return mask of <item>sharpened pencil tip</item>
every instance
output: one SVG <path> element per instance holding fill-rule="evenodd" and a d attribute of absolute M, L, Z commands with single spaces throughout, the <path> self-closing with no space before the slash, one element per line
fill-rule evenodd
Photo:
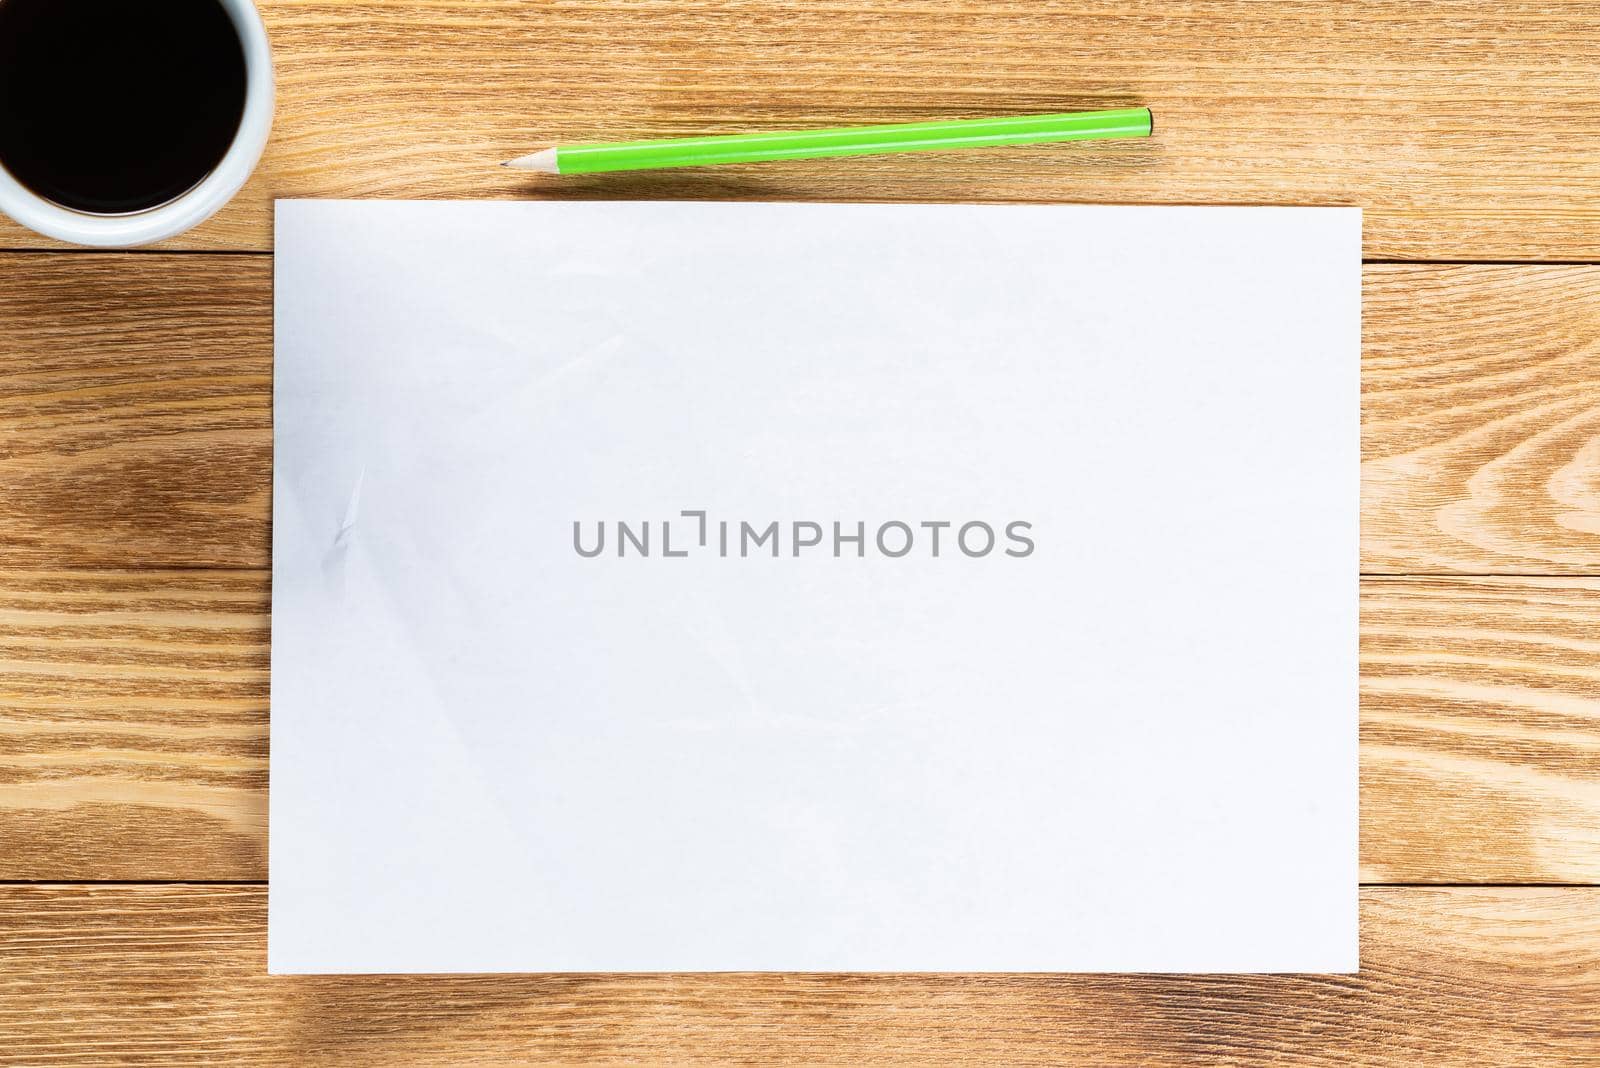
<path fill-rule="evenodd" d="M 515 169 L 534 171 L 553 174 L 559 174 L 556 148 L 541 150 L 506 162 L 502 165 Z"/>

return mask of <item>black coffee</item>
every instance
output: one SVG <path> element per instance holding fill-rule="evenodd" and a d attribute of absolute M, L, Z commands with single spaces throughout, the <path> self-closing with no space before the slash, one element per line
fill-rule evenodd
<path fill-rule="evenodd" d="M 69 208 L 96 213 L 125 213 L 158 206 L 185 193 L 216 167 L 232 142 L 243 113 L 246 82 L 244 52 L 230 19 L 217 0 L 0 0 L 0 164 L 19 182 L 41 196 Z"/>

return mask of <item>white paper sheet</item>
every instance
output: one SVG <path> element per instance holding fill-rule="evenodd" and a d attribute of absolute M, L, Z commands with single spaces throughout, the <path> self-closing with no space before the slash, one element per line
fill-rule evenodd
<path fill-rule="evenodd" d="M 1350 971 L 1357 965 L 1357 644 L 1360 213 L 1347 209 L 638 203 L 408 203 L 281 202 L 277 210 L 270 962 L 273 972 L 585 971 L 589 970 Z"/>

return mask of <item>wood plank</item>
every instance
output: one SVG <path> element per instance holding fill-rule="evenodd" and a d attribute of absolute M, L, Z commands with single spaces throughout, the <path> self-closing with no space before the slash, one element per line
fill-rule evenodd
<path fill-rule="evenodd" d="M 268 766 L 269 576 L 266 572 L 139 572 L 0 574 L 0 777 L 0 879 L 261 879 L 266 875 Z"/>
<path fill-rule="evenodd" d="M 1362 386 L 1362 568 L 1366 572 L 1595 573 L 1600 563 L 1600 269 L 1454 266 L 1427 268 L 1368 268 L 1364 274 Z"/>
<path fill-rule="evenodd" d="M 266 977 L 265 890 L 257 887 L 43 885 L 0 887 L 0 1023 L 8 1036 L 4 1057 L 17 1063 L 160 1064 L 225 1061 L 234 1065 L 566 1063 L 781 1064 L 1263 1064 L 1592 1064 L 1600 1046 L 1600 889 L 1369 889 L 1362 893 L 1362 972 L 1357 976 L 1101 976 L 728 974 L 423 977 Z"/>
<path fill-rule="evenodd" d="M 1208 0 L 1149 9 L 1075 1 L 703 0 L 369 0 L 260 0 L 278 64 L 277 126 L 259 175 L 219 218 L 175 244 L 195 248 L 268 248 L 271 197 L 545 197 L 1352 204 L 1367 208 L 1367 255 L 1382 258 L 1575 260 L 1600 258 L 1600 100 L 1600 9 L 1585 0 L 1398 0 L 1332 7 L 1317 1 Z M 546 143 L 1141 105 L 1157 112 L 1152 142 L 790 164 L 566 181 L 508 173 L 497 162 Z M 48 243 L 4 221 L 0 247 L 40 247 Z"/>
<path fill-rule="evenodd" d="M 264 572 L 138 572 L 0 572 L 0 825 L 0 879 L 250 880 L 266 877 L 268 575 Z M 1368 579 L 1362 584 L 1362 870 L 1365 880 L 1385 882 L 1600 882 L 1600 641 L 1593 623 L 1600 611 L 1600 579 Z"/>
<path fill-rule="evenodd" d="M 264 566 L 268 561 L 271 466 L 272 264 L 262 257 L 12 254 L 0 260 L 0 466 L 0 562 L 156 566 Z"/>
<path fill-rule="evenodd" d="M 270 489 L 271 261 L 262 257 L 0 254 L 0 477 L 0 566 L 265 567 L 268 562 Z M 1600 267 L 1372 266 L 1365 273 L 1363 388 L 1363 569 L 1375 573 L 1600 573 Z"/>
<path fill-rule="evenodd" d="M 1361 586 L 1361 663 L 1362 873 L 1365 880 L 1393 882 L 1600 882 L 1600 627 L 1600 580 L 1523 579 L 1366 579 Z"/>

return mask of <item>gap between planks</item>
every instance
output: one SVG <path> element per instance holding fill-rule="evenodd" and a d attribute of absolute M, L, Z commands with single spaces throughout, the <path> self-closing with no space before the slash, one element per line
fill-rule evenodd
<path fill-rule="evenodd" d="M 102 248 L 71 246 L 19 247 L 0 247 L 0 254 L 51 256 L 65 254 L 108 257 L 121 255 L 160 256 L 243 257 L 273 257 L 276 249 L 213 249 L 205 248 L 195 249 L 156 247 Z M 1361 259 L 1362 266 L 1480 266 L 1527 267 L 1555 266 L 1588 267 L 1600 266 L 1600 260 L 1585 258 L 1502 259 L 1485 258 L 1412 258 L 1375 257 Z M 1218 206 L 1250 206 L 1275 207 L 1280 205 L 1247 205 L 1220 204 L 1216 205 L 1172 205 L 1201 207 Z M 782 201 L 750 200 L 737 203 L 786 203 Z M 502 201 L 506 203 L 521 203 L 537 201 Z M 1140 207 L 1153 205 L 1121 205 L 1129 207 Z M 582 200 L 574 200 L 569 203 L 589 203 Z M 1064 204 L 1060 206 L 1091 206 Z"/>

